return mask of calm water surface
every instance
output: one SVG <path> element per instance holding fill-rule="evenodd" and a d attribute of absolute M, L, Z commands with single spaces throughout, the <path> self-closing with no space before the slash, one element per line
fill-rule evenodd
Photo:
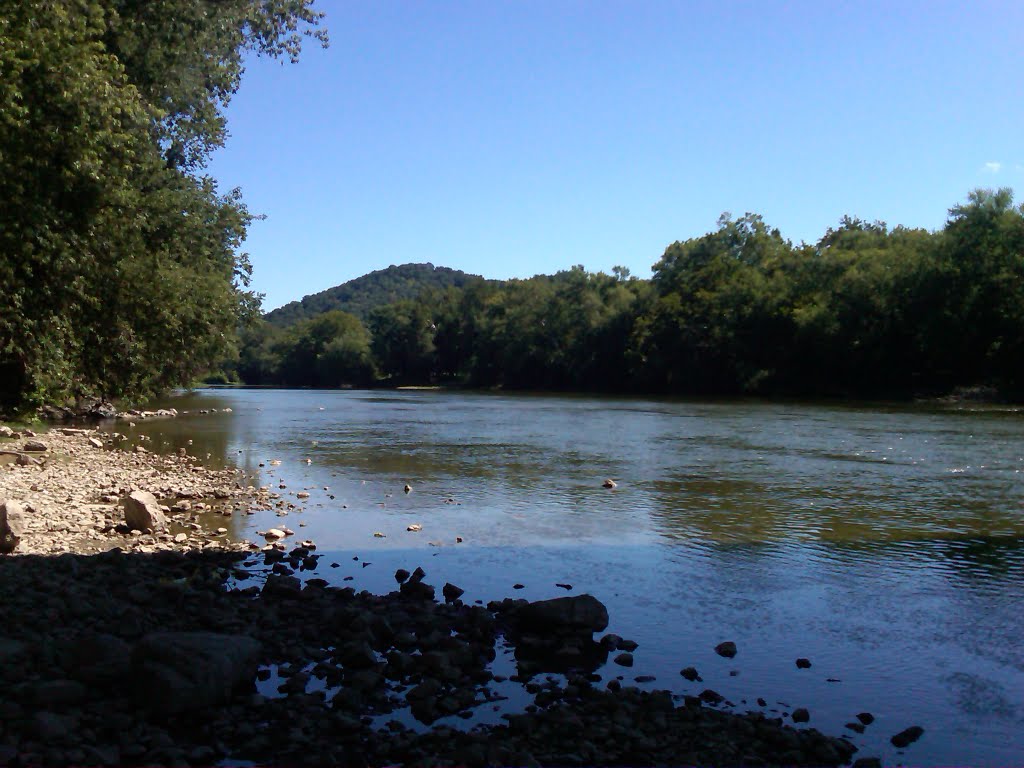
<path fill-rule="evenodd" d="M 151 447 L 173 450 L 191 440 L 190 453 L 243 468 L 302 506 L 301 513 L 231 518 L 235 535 L 258 539 L 254 531 L 284 523 L 328 553 L 318 575 L 378 592 L 394 589 L 394 568 L 423 566 L 434 585 L 450 581 L 466 589 L 465 600 L 516 596 L 538 599 L 567 594 L 556 583 L 573 584 L 572 594 L 591 592 L 609 606 L 612 631 L 639 642 L 634 669 L 606 666 L 603 676 L 654 674 L 650 687 L 690 693 L 713 687 L 743 710 L 756 708 L 759 695 L 780 712 L 801 705 L 811 710 L 811 725 L 837 736 L 846 732 L 865 754 L 907 764 L 1024 765 L 1024 413 L 1009 408 L 867 407 L 450 393 L 247 390 L 203 390 L 164 402 L 180 409 L 231 408 L 232 412 L 141 423 L 129 432 L 151 435 Z M 913 723 L 925 727 L 924 737 L 901 753 L 887 738 Z M 843 728 L 863 710 L 877 718 L 862 736 Z M 720 659 L 712 650 L 723 639 L 738 643 L 736 659 Z M 678 670 L 696 665 L 705 682 L 688 684 Z M 795 658 L 809 657 L 813 668 L 798 671 Z M 615 491 L 600 487 L 606 476 L 619 482 Z M 312 494 L 305 503 L 289 495 L 302 490 Z"/>

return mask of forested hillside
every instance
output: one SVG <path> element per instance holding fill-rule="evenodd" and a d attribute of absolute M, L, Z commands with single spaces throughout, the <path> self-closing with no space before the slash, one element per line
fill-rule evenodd
<path fill-rule="evenodd" d="M 478 281 L 379 306 L 363 322 L 343 313 L 297 324 L 283 332 L 266 324 L 249 331 L 239 371 L 246 382 L 317 386 L 450 383 L 464 386 L 694 394 L 895 397 L 946 393 L 958 387 L 988 386 L 1018 400 L 1024 392 L 1024 206 L 1014 206 L 1010 189 L 972 191 L 965 203 L 951 207 L 944 229 L 934 232 L 845 217 L 815 243 L 794 245 L 756 214 L 721 218 L 714 232 L 669 245 L 646 281 L 617 268 L 612 275 L 577 268 L 554 275 L 497 283 Z"/>
<path fill-rule="evenodd" d="M 65 403 L 97 396 L 139 398 L 168 387 L 184 384 L 233 353 L 238 325 L 256 312 L 259 300 L 248 290 L 250 265 L 240 246 L 251 218 L 237 190 L 223 191 L 202 170 L 212 151 L 226 141 L 225 106 L 239 86 L 246 54 L 297 58 L 305 34 L 325 41 L 311 0 L 235 0 L 220 2 L 117 0 L 20 0 L 3 4 L 0 27 L 0 410 L 19 411 L 44 403 Z"/>
<path fill-rule="evenodd" d="M 266 320 L 278 327 L 285 327 L 329 311 L 340 310 L 354 315 L 365 322 L 371 311 L 377 307 L 405 299 L 416 299 L 423 291 L 431 289 L 442 290 L 452 287 L 460 288 L 475 280 L 484 278 L 445 267 L 437 267 L 429 263 L 411 263 L 375 271 L 334 287 L 289 303 L 264 315 Z"/>

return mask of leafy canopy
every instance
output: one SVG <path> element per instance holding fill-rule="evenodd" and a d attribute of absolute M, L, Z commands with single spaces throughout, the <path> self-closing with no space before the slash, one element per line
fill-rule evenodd
<path fill-rule="evenodd" d="M 137 398 L 169 386 L 182 384 L 233 353 L 236 326 L 258 308 L 258 297 L 247 290 L 251 268 L 240 247 L 252 219 L 237 190 L 224 194 L 199 170 L 225 136 L 223 109 L 239 85 L 246 52 L 296 58 L 304 34 L 324 38 L 310 0 L 24 0 L 4 4 L 0 19 L 0 215 L 0 407 L 19 409 L 42 403 L 96 396 Z"/>

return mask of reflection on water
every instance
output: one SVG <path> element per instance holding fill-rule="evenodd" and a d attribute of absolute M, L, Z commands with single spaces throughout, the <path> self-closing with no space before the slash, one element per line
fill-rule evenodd
<path fill-rule="evenodd" d="M 424 566 L 432 583 L 457 582 L 473 600 L 505 597 L 517 581 L 527 586 L 515 594 L 534 599 L 564 594 L 557 581 L 594 594 L 610 606 L 613 631 L 641 642 L 632 674 L 655 674 L 658 685 L 689 694 L 711 686 L 745 710 L 759 697 L 811 709 L 811 725 L 839 735 L 857 712 L 870 711 L 878 718 L 863 736 L 847 731 L 864 752 L 902 763 L 1017 764 L 1024 752 L 1024 649 L 1020 603 L 1024 593 L 1024 417 L 1015 409 L 798 405 L 407 392 L 384 393 L 221 389 L 187 394 L 172 401 L 177 409 L 230 408 L 234 411 L 139 424 L 129 431 L 150 434 L 153 449 L 178 450 L 243 468 L 258 482 L 311 494 L 287 523 L 336 557 L 338 567 L 320 575 L 368 589 L 391 590 L 394 567 Z M 912 723 L 925 727 L 925 737 L 901 756 L 887 738 Z M 249 537 L 278 518 L 263 514 L 233 521 Z M 725 638 L 736 641 L 741 651 L 732 662 L 716 657 L 712 648 Z M 677 672 L 693 663 L 705 682 L 689 685 Z M 809 671 L 794 668 L 797 655 L 813 659 Z M 619 482 L 614 492 L 600 487 L 606 476 Z"/>

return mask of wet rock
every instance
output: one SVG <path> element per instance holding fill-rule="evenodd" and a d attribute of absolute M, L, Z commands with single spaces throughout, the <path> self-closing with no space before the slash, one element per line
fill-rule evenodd
<path fill-rule="evenodd" d="M 715 648 L 715 652 L 719 655 L 726 658 L 731 658 L 735 657 L 737 650 L 736 644 L 730 640 L 719 644 Z"/>
<path fill-rule="evenodd" d="M 515 611 L 513 619 L 521 629 L 555 634 L 566 633 L 590 633 L 603 631 L 608 626 L 608 612 L 606 607 L 592 595 L 584 594 L 576 596 L 557 598 L 529 603 Z"/>
<path fill-rule="evenodd" d="M 851 768 L 882 768 L 882 761 L 876 757 L 863 757 L 853 761 Z"/>
<path fill-rule="evenodd" d="M 791 716 L 794 723 L 804 723 L 809 721 L 810 717 L 809 711 L 805 708 L 798 708 L 793 711 Z"/>
<path fill-rule="evenodd" d="M 917 741 L 923 734 L 925 730 L 921 727 L 916 725 L 907 728 L 891 737 L 890 741 L 896 748 L 903 748 Z"/>
<path fill-rule="evenodd" d="M 404 487 L 404 493 L 408 494 L 411 493 L 412 489 L 411 485 L 407 484 Z"/>
<path fill-rule="evenodd" d="M 446 583 L 442 589 L 442 594 L 444 597 L 446 602 L 453 602 L 458 599 L 464 594 L 464 590 L 450 583 Z"/>
<path fill-rule="evenodd" d="M 396 569 L 395 576 L 396 581 L 400 584 L 406 581 L 410 576 L 410 572 L 405 569 Z"/>
<path fill-rule="evenodd" d="M 859 734 L 863 734 L 866 729 L 864 725 L 858 722 L 847 722 L 844 727 L 855 732 Z"/>
<path fill-rule="evenodd" d="M 869 725 L 873 723 L 875 719 L 871 713 L 865 712 L 861 712 L 856 715 L 857 719 L 864 725 Z"/>
<path fill-rule="evenodd" d="M 685 679 L 692 682 L 697 681 L 701 681 L 701 678 L 698 672 L 693 666 L 687 667 L 681 670 L 680 674 Z"/>
<path fill-rule="evenodd" d="M 602 486 L 607 489 L 613 489 L 617 487 L 617 483 L 612 479 L 608 478 L 603 481 Z"/>
<path fill-rule="evenodd" d="M 261 647 L 259 642 L 248 636 L 201 632 L 161 632 L 144 636 L 132 652 L 132 677 L 138 702 L 142 706 L 163 714 L 176 714 L 204 709 L 226 703 L 237 689 L 251 685 L 256 672 Z"/>
<path fill-rule="evenodd" d="M 717 692 L 711 689 L 706 689 L 700 693 L 698 697 L 700 701 L 712 705 L 717 705 L 724 701 L 724 697 Z"/>
<path fill-rule="evenodd" d="M 811 663 L 808 659 L 804 658 L 797 658 L 796 661 L 796 667 L 802 669 L 806 669 L 812 667 Z"/>
<path fill-rule="evenodd" d="M 614 662 L 622 666 L 631 667 L 633 666 L 634 660 L 632 654 L 627 652 L 618 654 L 614 659 Z"/>
<path fill-rule="evenodd" d="M 167 521 L 162 509 L 153 494 L 146 491 L 135 491 L 124 499 L 125 523 L 131 529 L 142 531 L 151 530 L 155 532 L 162 532 L 167 530 Z"/>
<path fill-rule="evenodd" d="M 400 585 L 400 593 L 404 596 L 418 600 L 433 601 L 435 596 L 435 591 L 434 587 L 417 579 L 414 573 L 411 579 Z"/>
<path fill-rule="evenodd" d="M 269 598 L 297 598 L 301 595 L 302 589 L 302 583 L 297 577 L 290 575 L 273 573 L 268 576 L 261 592 L 262 596 Z"/>
<path fill-rule="evenodd" d="M 9 554 L 17 548 L 26 533 L 25 514 L 25 507 L 21 502 L 11 499 L 0 502 L 0 553 Z"/>

